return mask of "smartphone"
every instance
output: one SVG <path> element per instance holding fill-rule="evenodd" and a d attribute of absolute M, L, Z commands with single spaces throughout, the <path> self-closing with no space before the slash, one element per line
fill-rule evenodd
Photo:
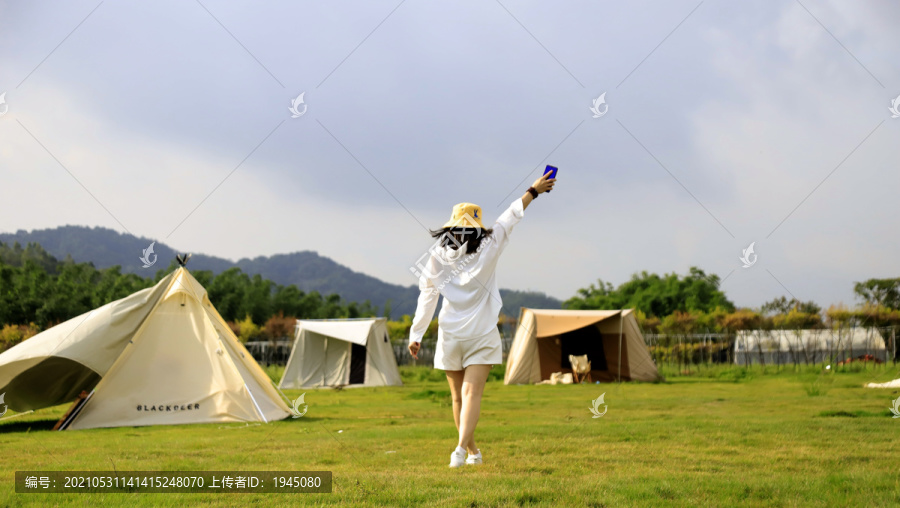
<path fill-rule="evenodd" d="M 550 177 L 551 179 L 555 179 L 557 175 L 558 168 L 554 166 L 548 165 L 547 164 L 544 175 L 551 173 Z M 549 190 L 546 192 L 550 192 Z"/>

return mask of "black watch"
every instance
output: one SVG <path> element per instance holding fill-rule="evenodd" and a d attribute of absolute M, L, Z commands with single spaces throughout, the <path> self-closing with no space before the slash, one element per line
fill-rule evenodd
<path fill-rule="evenodd" d="M 534 200 L 535 199 L 537 198 L 539 194 L 534 187 L 530 187 L 529 186 L 528 191 L 532 196 Z"/>

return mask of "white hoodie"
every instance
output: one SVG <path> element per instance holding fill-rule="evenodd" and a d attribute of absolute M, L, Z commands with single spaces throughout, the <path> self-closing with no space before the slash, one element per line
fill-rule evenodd
<path fill-rule="evenodd" d="M 444 296 L 444 302 L 439 315 L 439 325 L 445 339 L 463 339 L 483 336 L 495 329 L 502 304 L 496 280 L 495 271 L 500 255 L 509 242 L 509 236 L 513 228 L 524 216 L 524 205 L 521 199 L 516 199 L 500 216 L 492 227 L 493 233 L 482 240 L 479 250 L 471 254 L 466 254 L 467 242 L 454 249 L 449 246 L 440 247 L 440 238 L 432 247 L 429 255 L 421 266 L 422 270 L 419 279 L 420 293 L 410 332 L 410 342 L 421 342 L 435 311 L 440 294 Z"/>

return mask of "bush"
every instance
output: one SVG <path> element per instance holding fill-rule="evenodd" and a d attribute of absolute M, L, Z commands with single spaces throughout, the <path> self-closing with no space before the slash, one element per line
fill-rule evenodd
<path fill-rule="evenodd" d="M 390 338 L 392 344 L 406 344 L 409 339 L 409 334 L 412 323 L 412 318 L 408 315 L 403 315 L 400 320 L 396 321 L 388 320 L 386 324 Z"/>
<path fill-rule="evenodd" d="M 404 345 L 408 343 L 412 324 L 412 318 L 408 315 L 403 315 L 399 321 L 392 321 L 388 320 L 386 324 L 391 343 L 395 345 L 403 344 Z M 436 341 L 438 330 L 438 319 L 436 316 L 429 324 L 423 338 L 423 343 L 429 341 Z"/>
<path fill-rule="evenodd" d="M 264 371 L 271 380 L 277 385 L 282 379 L 285 368 L 285 366 L 277 365 L 269 365 L 263 368 Z"/>
<path fill-rule="evenodd" d="M 492 368 L 489 373 L 488 381 L 496 381 L 503 382 L 505 374 L 506 364 L 500 364 L 502 365 L 497 365 Z"/>
<path fill-rule="evenodd" d="M 0 353 L 37 334 L 41 330 L 33 323 L 26 325 L 16 325 L 6 324 L 0 331 Z"/>
<path fill-rule="evenodd" d="M 268 340 L 272 342 L 283 339 L 290 339 L 293 337 L 296 324 L 296 318 L 292 317 L 285 317 L 281 311 L 280 313 L 268 319 L 263 327 L 262 333 Z"/>
<path fill-rule="evenodd" d="M 245 318 L 246 319 L 237 322 L 238 332 L 238 337 L 242 343 L 246 343 L 249 341 L 259 339 L 261 335 L 261 328 L 254 323 L 249 313 Z"/>
<path fill-rule="evenodd" d="M 401 379 L 405 384 L 409 383 L 426 382 L 446 382 L 446 378 L 444 371 L 425 366 L 401 366 L 400 369 Z"/>

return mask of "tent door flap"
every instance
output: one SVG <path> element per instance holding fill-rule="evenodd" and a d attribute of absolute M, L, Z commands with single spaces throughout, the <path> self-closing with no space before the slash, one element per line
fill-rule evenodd
<path fill-rule="evenodd" d="M 603 338 L 596 325 L 592 325 L 565 333 L 560 336 L 561 342 L 561 354 L 560 363 L 562 369 L 571 369 L 571 365 L 569 359 L 569 355 L 588 355 L 588 359 L 591 363 L 591 371 L 608 371 L 606 352 L 603 343 Z"/>
<path fill-rule="evenodd" d="M 366 347 L 352 342 L 351 347 L 350 372 L 349 379 L 349 384 L 365 384 L 366 353 Z"/>

